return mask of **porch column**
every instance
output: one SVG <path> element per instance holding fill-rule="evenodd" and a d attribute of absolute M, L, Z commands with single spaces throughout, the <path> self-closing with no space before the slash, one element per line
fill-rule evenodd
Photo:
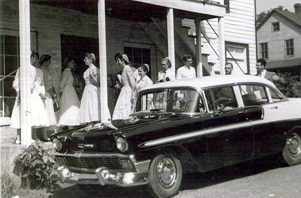
<path fill-rule="evenodd" d="M 175 52 L 174 35 L 174 18 L 173 9 L 171 8 L 167 8 L 167 27 L 168 45 L 168 56 L 172 64 L 171 70 L 172 70 L 175 75 L 176 70 L 175 63 Z"/>
<path fill-rule="evenodd" d="M 203 76 L 203 72 L 202 57 L 202 49 L 201 36 L 201 32 L 200 28 L 201 28 L 200 22 L 200 18 L 198 16 L 195 21 L 196 29 L 196 51 L 197 67 L 197 77 L 201 77 Z"/>
<path fill-rule="evenodd" d="M 220 66 L 220 75 L 225 75 L 224 67 L 225 65 L 225 55 L 226 57 L 225 48 L 224 31 L 224 17 L 223 19 L 222 17 L 218 19 L 218 26 L 219 42 L 219 50 Z"/>
<path fill-rule="evenodd" d="M 106 31 L 105 10 L 105 0 L 98 0 L 98 23 L 99 43 L 99 59 L 100 79 L 100 116 L 101 122 L 108 123 L 111 118 L 108 107 L 108 103 L 107 84 L 107 65 L 106 44 Z"/>
<path fill-rule="evenodd" d="M 20 48 L 20 96 L 21 102 L 20 100 L 21 108 L 20 114 L 21 124 L 21 145 L 28 145 L 33 142 L 31 135 L 31 106 L 30 99 L 31 101 L 30 86 L 30 72 L 29 67 L 31 63 L 30 60 L 30 4 L 30 0 L 19 0 L 19 26 Z"/>

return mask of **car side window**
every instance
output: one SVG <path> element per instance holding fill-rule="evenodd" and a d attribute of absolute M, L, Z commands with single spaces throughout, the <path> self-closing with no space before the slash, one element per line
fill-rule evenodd
<path fill-rule="evenodd" d="M 206 100 L 207 98 L 208 107 L 210 111 L 215 110 L 223 106 L 225 110 L 235 108 L 239 107 L 238 106 L 233 89 L 231 86 L 224 86 L 226 87 L 222 87 L 212 88 L 208 90 L 205 90 Z"/>
<path fill-rule="evenodd" d="M 272 102 L 278 102 L 283 101 L 283 98 L 280 96 L 282 95 L 280 95 L 274 90 L 270 88 L 268 88 L 270 92 L 272 100 Z"/>
<path fill-rule="evenodd" d="M 156 110 L 172 112 L 204 112 L 205 110 L 202 99 L 199 92 L 191 88 L 186 87 L 182 88 L 168 88 L 149 93 L 145 92 L 141 92 L 137 98 L 137 101 L 135 107 L 135 112 L 142 111 L 147 111 Z"/>
<path fill-rule="evenodd" d="M 259 105 L 268 103 L 268 99 L 265 88 L 264 86 L 250 85 L 240 85 L 240 90 L 245 107 L 246 106 L 255 105 Z"/>

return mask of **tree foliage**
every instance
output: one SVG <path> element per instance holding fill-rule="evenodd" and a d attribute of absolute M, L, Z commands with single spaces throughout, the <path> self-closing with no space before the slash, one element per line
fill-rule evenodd
<path fill-rule="evenodd" d="M 275 82 L 275 84 L 280 91 L 287 97 L 296 98 L 301 98 L 301 84 L 298 80 L 299 76 L 295 75 L 294 77 L 290 72 L 283 72 L 285 73 L 280 73 L 278 74 L 280 78 L 284 79 L 285 83 L 283 83 Z"/>
<path fill-rule="evenodd" d="M 286 8 L 285 10 L 283 6 L 279 6 L 273 9 L 271 7 L 271 9 L 267 11 L 263 11 L 260 13 L 256 15 L 256 23 L 257 27 L 261 24 L 268 15 L 274 10 L 278 10 L 287 11 L 287 10 Z"/>

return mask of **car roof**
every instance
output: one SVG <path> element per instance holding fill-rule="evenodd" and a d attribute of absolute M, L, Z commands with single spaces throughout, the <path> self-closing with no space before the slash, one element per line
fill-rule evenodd
<path fill-rule="evenodd" d="M 187 86 L 185 87 L 194 87 L 198 89 L 203 88 L 215 86 L 226 85 L 226 84 L 255 83 L 261 83 L 269 85 L 273 87 L 275 87 L 275 85 L 270 81 L 261 77 L 248 75 L 217 75 L 213 76 L 210 76 L 200 77 L 188 79 L 175 80 L 161 83 L 158 83 L 142 89 L 144 90 L 156 88 L 179 87 Z"/>

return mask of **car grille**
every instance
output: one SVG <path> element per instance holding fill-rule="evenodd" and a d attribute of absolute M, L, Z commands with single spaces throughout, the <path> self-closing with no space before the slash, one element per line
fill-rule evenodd
<path fill-rule="evenodd" d="M 56 158 L 56 162 L 60 165 L 65 165 L 69 167 L 77 168 L 96 169 L 100 167 L 105 167 L 112 170 L 122 170 L 120 159 L 119 157 L 104 157 L 100 158 L 84 157 L 80 157 L 82 158 L 68 156 L 60 157 L 62 156 L 57 156 Z"/>

